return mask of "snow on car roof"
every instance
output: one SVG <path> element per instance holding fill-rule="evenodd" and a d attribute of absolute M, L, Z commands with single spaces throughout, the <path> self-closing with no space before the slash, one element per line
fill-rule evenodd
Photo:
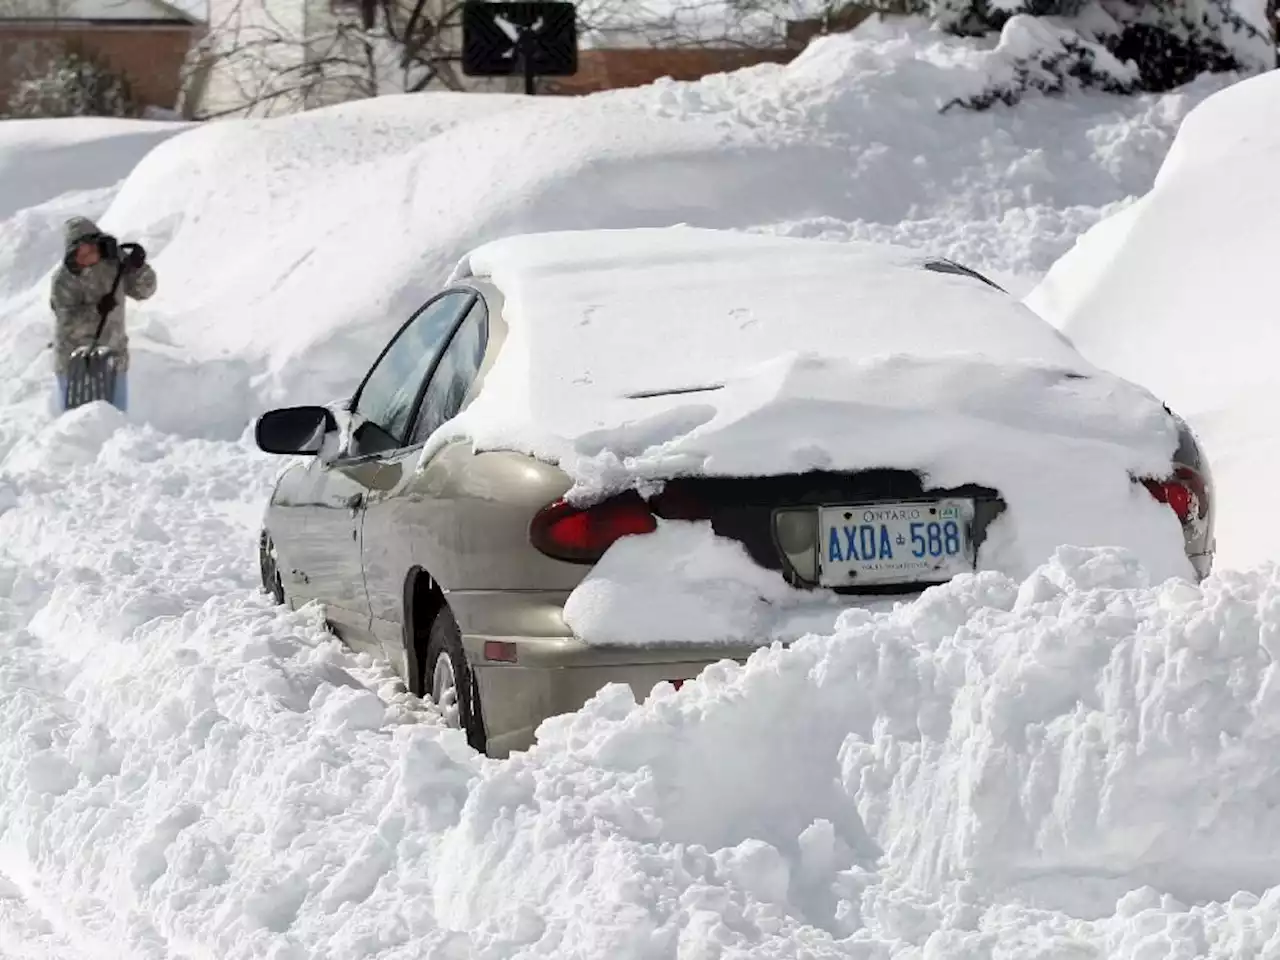
<path fill-rule="evenodd" d="M 555 380 L 574 393 L 629 393 L 730 378 L 792 350 L 858 361 L 877 355 L 902 354 L 921 357 L 979 353 L 993 359 L 1030 361 L 1082 370 L 1091 369 L 1056 331 L 1015 299 L 972 277 L 926 270 L 923 256 L 897 248 L 864 243 L 840 243 L 681 227 L 662 229 L 606 230 L 517 236 L 475 250 L 458 271 L 488 276 L 503 292 L 526 337 L 521 339 L 544 386 Z"/>
<path fill-rule="evenodd" d="M 1160 551 L 1182 552 L 1177 525 L 1156 535 L 1135 530 L 1130 475 L 1166 475 L 1177 432 L 1161 404 L 1147 392 L 1089 366 L 1062 336 L 1019 302 L 978 278 L 926 269 L 924 256 L 896 248 L 679 227 L 523 235 L 484 245 L 459 263 L 453 278 L 486 277 L 502 292 L 506 337 L 472 404 L 426 444 L 422 461 L 450 437 L 466 436 L 481 450 L 516 450 L 559 465 L 575 483 L 570 497 L 588 498 L 688 475 L 751 476 L 884 467 L 915 470 L 933 487 L 985 484 L 1028 506 L 1018 536 L 1041 559 L 1060 543 L 1161 542 Z"/>

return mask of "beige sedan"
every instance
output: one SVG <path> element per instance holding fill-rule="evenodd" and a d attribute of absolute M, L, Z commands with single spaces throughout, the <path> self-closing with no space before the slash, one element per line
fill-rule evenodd
<path fill-rule="evenodd" d="M 609 645 L 576 636 L 565 623 L 564 604 L 599 559 L 620 539 L 652 533 L 663 518 L 708 521 L 718 536 L 738 541 L 754 563 L 798 589 L 857 598 L 912 593 L 972 568 L 989 525 L 1007 508 L 999 490 L 975 482 L 929 488 L 915 471 L 887 466 L 867 470 L 781 470 L 770 476 L 668 476 L 659 494 L 646 497 L 634 489 L 573 506 L 564 498 L 574 482 L 561 463 L 496 444 L 479 445 L 456 430 L 444 430 L 481 397 L 513 329 L 502 278 L 464 270 L 403 323 L 345 404 L 275 409 L 258 419 L 255 439 L 264 452 L 307 457 L 285 470 L 270 498 L 261 539 L 260 559 L 264 587 L 284 604 L 322 603 L 333 630 L 352 647 L 390 660 L 414 693 L 432 698 L 475 748 L 499 757 L 530 746 L 543 719 L 575 710 L 608 682 L 626 682 L 642 700 L 658 682 L 692 679 L 711 661 L 746 658 L 764 639 L 707 637 L 704 644 Z M 1183 522 L 1187 555 L 1203 577 L 1212 558 L 1211 480 L 1194 439 L 1179 420 L 1182 442 L 1165 479 L 1143 481 Z M 828 517 L 850 507 L 871 508 L 877 523 L 859 535 L 911 551 L 918 561 L 897 570 L 860 561 L 853 533 L 846 552 Z M 909 272 L 908 282 L 938 283 L 942 297 L 962 283 L 1025 309 L 981 277 L 949 261 L 922 257 L 905 267 L 896 259 L 885 268 Z M 902 506 L 942 511 L 957 533 L 929 537 L 906 519 Z M 759 281 L 786 288 L 790 266 L 779 260 L 776 273 Z M 610 271 L 625 263 L 630 248 L 623 244 L 607 258 Z M 592 239 L 605 253 L 620 231 Z M 596 294 L 607 306 L 608 282 Z"/>

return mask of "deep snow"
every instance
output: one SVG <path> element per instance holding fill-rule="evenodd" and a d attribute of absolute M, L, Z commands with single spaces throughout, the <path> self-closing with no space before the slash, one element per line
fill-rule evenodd
<path fill-rule="evenodd" d="M 955 93 L 982 87 L 993 52 L 909 25 L 826 39 L 787 68 L 765 66 L 692 84 L 665 83 L 583 99 L 450 95 L 382 98 L 275 120 L 205 125 L 160 144 L 134 169 L 99 222 L 147 244 L 161 273 L 158 295 L 136 314 L 139 387 L 131 396 L 139 416 L 161 429 L 231 440 L 264 404 L 327 401 L 351 390 L 384 341 L 472 246 L 516 231 L 670 225 L 743 228 L 800 236 L 894 241 L 986 268 L 1020 294 L 1085 229 L 1125 198 L 1145 190 L 1180 118 L 1192 104 L 1229 81 L 1214 76 L 1168 97 L 1111 98 L 1096 94 L 1037 102 L 1035 113 L 937 113 Z M 45 402 L 48 373 L 32 329 L 4 371 L 20 381 L 13 398 Z M 19 315 L 43 324 L 43 303 L 32 301 Z M 177 380 L 184 390 L 147 388 Z"/>
<path fill-rule="evenodd" d="M 560 105 L 400 98 L 275 122 L 208 127 L 172 138 L 149 154 L 117 192 L 108 172 L 0 222 L 0 238 L 83 208 L 155 250 L 163 294 L 133 315 L 140 353 L 135 414 L 90 408 L 50 421 L 42 278 L 51 249 L 2 247 L 19 279 L 0 289 L 8 404 L 0 409 L 0 952 L 43 958 L 605 958 L 854 957 L 860 960 L 969 960 L 973 957 L 1252 960 L 1280 956 L 1275 680 L 1280 592 L 1275 566 L 1218 573 L 1201 586 L 1157 582 L 1114 549 L 1066 550 L 1024 580 L 987 571 L 880 612 L 848 611 L 829 631 L 635 703 L 621 687 L 544 726 L 536 749 L 503 764 L 476 756 L 380 664 L 349 654 L 321 630 L 316 612 L 273 609 L 254 589 L 257 521 L 276 463 L 251 451 L 242 433 L 247 413 L 274 399 L 321 400 L 349 385 L 389 331 L 470 244 L 511 229 L 692 223 L 842 239 L 890 239 L 952 256 L 1027 286 L 1086 227 L 1148 186 L 1178 119 L 1226 77 L 1162 98 L 1075 96 L 982 115 L 933 113 L 938 98 L 980 73 L 984 51 L 908 32 L 828 41 L 795 66 Z"/>
<path fill-rule="evenodd" d="M 1152 587 L 1139 567 L 1110 550 L 1066 550 L 1023 583 L 993 573 L 965 577 L 888 612 L 847 611 L 833 633 L 757 654 L 745 667 L 717 665 L 676 694 L 664 685 L 640 708 L 623 687 L 606 690 L 580 713 L 547 723 L 538 748 L 504 763 L 480 758 L 376 664 L 343 651 L 310 612 L 286 613 L 252 592 L 253 515 L 272 470 L 245 446 L 165 437 L 97 407 L 73 413 L 9 453 L 0 537 L 0 616 L 0 940 L 15 956 L 164 958 L 659 957 L 969 958 L 977 956 L 1270 957 L 1280 948 L 1275 816 L 1280 579 L 1274 567 Z"/>
<path fill-rule="evenodd" d="M 1209 99 L 1189 115 L 1147 195 L 1087 232 L 1030 294 L 1028 304 L 1066 331 L 1090 359 L 1159 393 L 1199 431 L 1212 464 L 1220 508 L 1218 524 L 1224 562 L 1244 567 L 1274 558 L 1280 526 L 1264 506 L 1279 459 L 1273 410 L 1277 381 L 1275 358 L 1280 348 L 1280 326 L 1275 322 L 1274 251 L 1280 243 L 1280 191 L 1273 171 L 1280 156 L 1280 77 L 1272 74 L 1242 82 Z"/>

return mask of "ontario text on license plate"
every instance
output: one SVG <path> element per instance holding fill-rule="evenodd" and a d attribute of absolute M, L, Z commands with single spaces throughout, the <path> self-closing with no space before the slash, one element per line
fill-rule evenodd
<path fill-rule="evenodd" d="M 887 503 L 823 507 L 820 511 L 819 534 L 820 581 L 822 586 L 837 587 L 901 583 L 940 583 L 974 568 L 971 533 L 974 508 L 972 499 L 948 499 L 935 501 Z"/>

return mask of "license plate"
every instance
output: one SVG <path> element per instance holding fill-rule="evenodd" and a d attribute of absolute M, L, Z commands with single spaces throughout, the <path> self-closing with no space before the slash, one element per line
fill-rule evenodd
<path fill-rule="evenodd" d="M 944 582 L 961 573 L 973 571 L 974 564 L 970 538 L 974 511 L 973 500 L 947 499 L 934 501 L 822 507 L 819 513 L 819 535 L 820 585 L 828 587 L 854 587 L 868 585 Z"/>

